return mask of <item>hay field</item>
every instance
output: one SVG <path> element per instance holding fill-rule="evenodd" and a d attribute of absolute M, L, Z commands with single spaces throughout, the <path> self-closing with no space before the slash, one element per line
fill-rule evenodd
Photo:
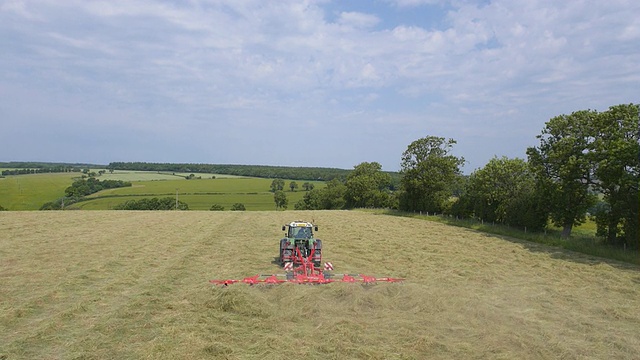
<path fill-rule="evenodd" d="M 0 212 L 0 359 L 197 359 L 201 358 L 246 359 L 310 358 L 315 359 L 635 359 L 640 353 L 640 268 L 421 220 L 347 211 L 281 212 L 158 212 L 61 211 L 55 212 Z M 274 263 L 281 225 L 293 219 L 314 219 L 321 229 L 316 235 L 324 240 L 324 257 L 340 271 L 408 278 L 405 283 L 369 286 L 342 284 L 319 286 L 293 285 L 215 288 L 207 282 L 213 278 L 234 278 L 280 271 Z"/>

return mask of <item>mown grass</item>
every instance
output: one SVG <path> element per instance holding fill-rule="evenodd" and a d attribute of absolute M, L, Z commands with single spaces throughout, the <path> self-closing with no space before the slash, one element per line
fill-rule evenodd
<path fill-rule="evenodd" d="M 472 229 L 491 234 L 507 236 L 511 238 L 515 238 L 564 249 L 578 252 L 589 255 L 632 263 L 640 265 L 640 253 L 636 250 L 626 250 L 610 246 L 603 244 L 601 239 L 595 236 L 595 224 L 589 221 L 586 223 L 573 229 L 572 236 L 568 239 L 561 238 L 561 229 L 551 227 L 543 232 L 532 232 L 507 226 L 481 222 L 473 219 L 460 219 L 453 217 L 438 215 L 426 215 L 388 210 L 377 210 L 374 212 L 381 212 L 389 215 L 409 217 L 432 221 L 440 222 L 445 224 Z"/>
<path fill-rule="evenodd" d="M 0 214 L 0 356 L 9 359 L 142 359 L 285 359 L 376 359 L 489 358 L 512 359 L 600 358 L 635 359 L 640 350 L 637 334 L 640 317 L 640 267 L 586 256 L 555 248 L 419 219 L 348 211 L 232 212 L 59 211 L 55 212 L 8 212 Z M 237 278 L 281 271 L 274 263 L 282 224 L 295 219 L 314 219 L 320 228 L 316 235 L 324 240 L 324 260 L 332 261 L 338 272 L 406 277 L 405 283 L 365 286 L 355 284 L 256 286 L 235 285 L 227 288 L 211 287 L 209 279 Z"/>

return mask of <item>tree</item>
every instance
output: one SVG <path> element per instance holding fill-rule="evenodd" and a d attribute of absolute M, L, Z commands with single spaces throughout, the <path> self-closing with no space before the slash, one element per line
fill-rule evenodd
<path fill-rule="evenodd" d="M 275 192 L 274 193 L 277 191 L 285 189 L 284 188 L 285 183 L 284 180 L 280 179 L 274 179 L 271 184 L 271 192 Z"/>
<path fill-rule="evenodd" d="M 638 248 L 638 213 L 639 196 L 638 185 L 640 181 L 640 128 L 640 123 L 638 105 L 630 104 L 610 107 L 608 111 L 601 113 L 593 120 L 593 141 L 592 146 L 596 178 L 595 186 L 602 194 L 606 204 L 600 207 L 596 214 L 597 234 L 606 238 L 607 242 L 614 245 Z"/>
<path fill-rule="evenodd" d="M 354 170 L 347 177 L 346 184 L 345 199 L 347 208 L 366 207 L 373 207 L 378 208 L 387 207 L 390 203 L 389 187 L 391 183 L 391 179 L 390 175 L 381 171 L 382 167 L 378 162 L 364 162 L 354 167 Z"/>
<path fill-rule="evenodd" d="M 290 189 L 292 192 L 296 190 L 294 189 L 298 189 L 299 186 L 298 186 L 297 182 L 293 181 L 291 181 L 289 185 Z"/>
<path fill-rule="evenodd" d="M 597 115 L 595 111 L 585 110 L 575 112 L 570 115 L 563 115 L 555 117 L 548 121 L 541 134 L 536 137 L 541 141 L 539 147 L 531 147 L 527 149 L 527 154 L 539 187 L 547 200 L 549 213 L 554 224 L 563 228 L 562 237 L 566 239 L 570 236 L 573 226 L 582 224 L 586 219 L 586 213 L 588 208 L 595 204 L 596 197 L 590 189 L 594 182 L 594 171 L 593 160 L 589 152 L 593 144 L 594 138 L 591 124 Z"/>
<path fill-rule="evenodd" d="M 410 211 L 442 212 L 452 192 L 451 188 L 456 182 L 456 178 L 460 176 L 460 168 L 464 163 L 464 158 L 451 155 L 450 151 L 456 141 L 452 139 L 445 140 L 441 137 L 430 136 L 416 140 L 411 143 L 402 155 L 401 170 L 401 185 L 402 191 L 399 205 L 401 210 Z"/>
<path fill-rule="evenodd" d="M 123 203 L 119 204 L 114 207 L 114 210 L 176 210 L 176 202 L 173 197 L 169 197 L 159 198 L 155 197 L 153 198 L 144 198 L 137 200 L 129 200 Z M 187 204 L 179 200 L 178 205 L 178 210 L 188 210 L 188 204 Z"/>
<path fill-rule="evenodd" d="M 234 203 L 231 208 L 231 211 L 245 211 L 246 209 L 244 205 L 245 204 L 239 203 Z"/>
<path fill-rule="evenodd" d="M 0 205 L 0 211 L 6 211 L 8 210 Z"/>
<path fill-rule="evenodd" d="M 326 183 L 326 187 L 318 189 L 312 189 L 305 194 L 303 200 L 298 201 L 295 205 L 295 210 L 309 210 L 332 209 L 342 209 L 345 205 L 344 195 L 346 191 L 346 186 L 336 178 Z"/>
<path fill-rule="evenodd" d="M 312 183 L 306 182 L 304 183 L 303 183 L 302 187 L 305 191 L 309 191 L 313 189 L 314 189 L 314 184 Z"/>
<path fill-rule="evenodd" d="M 500 158 L 494 157 L 481 169 L 476 170 L 470 175 L 463 201 L 469 208 L 469 213 L 482 220 L 515 226 L 525 227 L 532 230 L 540 230 L 546 226 L 547 214 L 542 207 L 536 192 L 535 179 L 529 168 L 528 164 L 522 159 L 509 159 L 505 157 Z"/>
<path fill-rule="evenodd" d="M 286 209 L 288 205 L 288 200 L 284 191 L 279 190 L 274 193 L 274 201 L 276 206 L 276 210 L 281 208 L 286 210 Z"/>
<path fill-rule="evenodd" d="M 209 210 L 212 211 L 224 211 L 224 206 L 217 204 L 213 204 L 210 208 Z"/>

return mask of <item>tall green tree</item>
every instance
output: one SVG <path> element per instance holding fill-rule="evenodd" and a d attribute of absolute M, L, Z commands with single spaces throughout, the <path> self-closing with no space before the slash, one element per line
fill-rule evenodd
<path fill-rule="evenodd" d="M 284 191 L 280 190 L 279 190 L 274 193 L 274 200 L 276 208 L 277 209 L 286 209 L 288 206 L 288 199 Z"/>
<path fill-rule="evenodd" d="M 274 179 L 271 184 L 270 188 L 271 192 L 273 192 L 280 191 L 284 189 L 285 183 L 283 179 Z"/>
<path fill-rule="evenodd" d="M 582 224 L 586 219 L 586 212 L 595 202 L 596 198 L 591 189 L 595 179 L 593 159 L 589 152 L 593 145 L 594 139 L 592 124 L 598 113 L 591 110 L 576 111 L 569 115 L 560 115 L 549 120 L 541 133 L 537 137 L 541 143 L 536 147 L 531 147 L 527 149 L 528 158 L 538 182 L 539 189 L 543 192 L 548 202 L 548 208 L 551 218 L 555 225 L 563 228 L 562 233 L 562 238 L 568 238 L 574 226 Z"/>
<path fill-rule="evenodd" d="M 289 187 L 292 192 L 296 190 L 299 186 L 297 182 L 295 181 L 291 181 L 289 185 Z"/>
<path fill-rule="evenodd" d="M 638 205 L 640 201 L 638 187 L 640 180 L 640 122 L 638 105 L 629 104 L 613 106 L 595 118 L 593 124 L 594 132 L 592 146 L 592 153 L 594 158 L 595 174 L 597 178 L 596 187 L 603 195 L 603 199 L 606 203 L 596 215 L 597 234 L 606 238 L 609 243 L 620 246 L 624 244 L 629 247 L 638 248 L 638 236 L 639 218 Z"/>
<path fill-rule="evenodd" d="M 391 184 L 391 178 L 389 174 L 382 172 L 382 166 L 376 162 L 364 162 L 355 166 L 353 171 L 347 176 L 346 185 L 345 199 L 347 208 L 368 207 L 380 208 L 389 206 L 390 198 L 389 188 Z"/>
<path fill-rule="evenodd" d="M 342 182 L 337 179 L 334 179 L 326 183 L 326 187 L 309 190 L 304 196 L 303 200 L 298 201 L 295 205 L 295 210 L 310 210 L 333 209 L 343 209 L 346 203 L 344 197 L 346 191 L 346 187 Z"/>
<path fill-rule="evenodd" d="M 513 226 L 525 227 L 532 230 L 540 230 L 546 226 L 547 214 L 542 204 L 541 198 L 536 191 L 535 180 L 527 162 L 520 158 L 511 159 L 504 157 L 500 158 L 494 157 L 482 168 L 475 171 L 470 175 L 465 196 L 470 213 L 485 221 L 496 222 Z"/>
<path fill-rule="evenodd" d="M 456 178 L 461 175 L 460 168 L 464 163 L 464 158 L 454 156 L 450 152 L 456 141 L 452 139 L 446 139 L 441 137 L 427 136 L 411 143 L 402 155 L 401 170 L 401 185 L 402 191 L 399 205 L 401 210 L 412 211 L 442 212 L 449 198 L 452 194 L 452 187 L 456 182 Z"/>

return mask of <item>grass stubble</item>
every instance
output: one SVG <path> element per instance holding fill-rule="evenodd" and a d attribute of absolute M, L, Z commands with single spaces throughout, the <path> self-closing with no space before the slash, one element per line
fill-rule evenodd
<path fill-rule="evenodd" d="M 335 358 L 398 359 L 449 358 L 540 359 L 636 358 L 640 351 L 640 271 L 639 267 L 417 219 L 345 211 L 281 212 L 157 212 L 61 211 L 57 212 L 7 212 L 0 214 L 0 355 L 8 359 L 180 359 L 217 358 L 228 359 Z M 322 286 L 293 285 L 212 287 L 207 280 L 281 272 L 274 262 L 282 224 L 294 220 L 316 220 L 324 243 L 324 259 L 333 263 L 337 271 L 407 278 L 405 283 L 368 286 L 338 283 Z"/>

